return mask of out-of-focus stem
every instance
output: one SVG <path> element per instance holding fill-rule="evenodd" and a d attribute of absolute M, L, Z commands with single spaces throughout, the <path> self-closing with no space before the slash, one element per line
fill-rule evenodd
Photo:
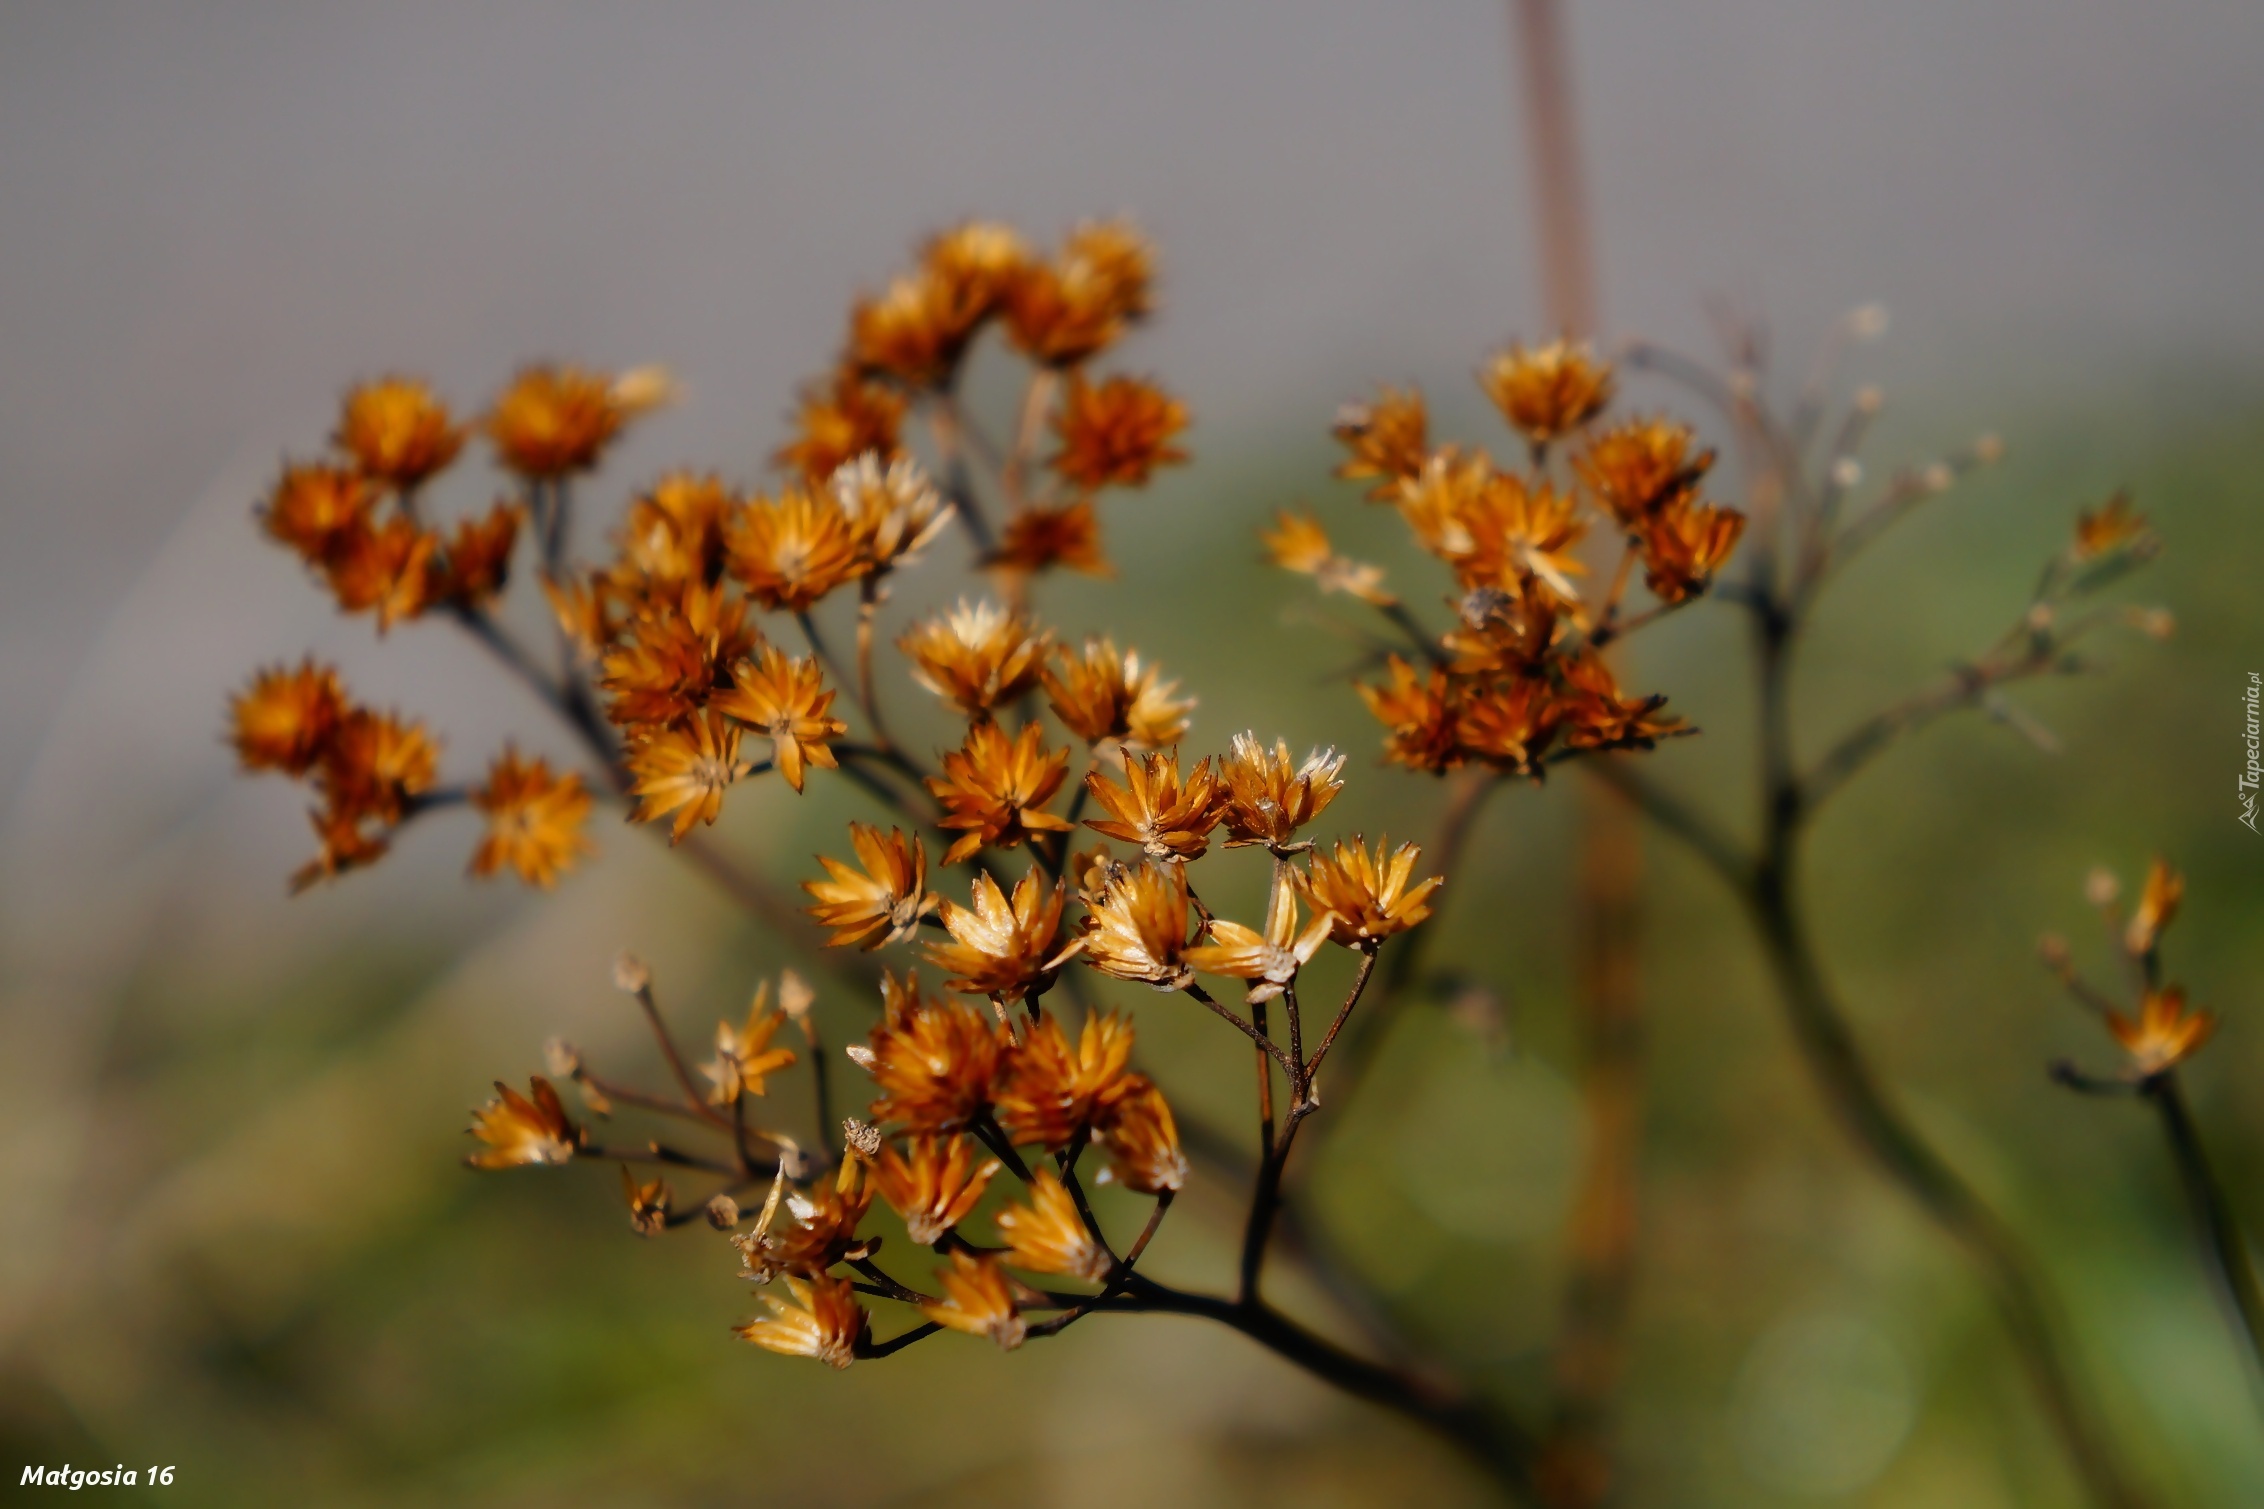
<path fill-rule="evenodd" d="M 2251 1363 L 2264 1369 L 2264 1292 L 2260 1290 L 2249 1249 L 2211 1166 L 2173 1069 L 2142 1081 L 2139 1092 L 2156 1108 L 2197 1221 L 2203 1252 L 2219 1295 L 2247 1348 Z"/>

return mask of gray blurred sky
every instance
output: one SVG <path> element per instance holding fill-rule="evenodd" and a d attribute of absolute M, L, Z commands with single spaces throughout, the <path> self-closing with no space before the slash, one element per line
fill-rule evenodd
<path fill-rule="evenodd" d="M 47 730 L 103 673 L 140 656 L 112 615 L 169 551 L 195 558 L 194 510 L 241 508 L 282 449 L 318 443 L 342 381 L 396 366 L 433 375 L 461 402 L 476 401 L 523 355 L 670 362 L 695 391 L 638 463 L 692 459 L 752 471 L 797 378 L 826 360 L 851 291 L 885 276 L 916 232 L 973 210 L 1049 232 L 1089 211 L 1133 211 L 1165 247 L 1167 316 L 1133 356 L 1191 394 L 1208 447 L 1318 428 L 1332 403 L 1379 375 L 1450 381 L 1534 312 L 1506 16 L 1497 3 L 740 5 L 102 4 L 0 6 L 0 793 L 19 798 Z M 1919 384 L 2029 369 L 2066 392 L 2174 355 L 2253 368 L 2264 303 L 2254 292 L 2264 218 L 2264 8 L 2249 0 L 1596 1 L 1571 7 L 1612 328 L 1693 337 L 1703 294 L 1727 292 L 1803 331 L 1855 300 L 1883 298 L 1897 315 L 1890 375 Z M 177 562 L 172 606 L 134 621 L 152 656 L 145 720 L 197 718 L 175 738 L 218 772 L 216 692 L 240 670 L 204 656 L 239 639 L 282 653 L 304 637 L 296 619 L 250 624 L 290 572 L 243 531 L 194 578 Z"/>

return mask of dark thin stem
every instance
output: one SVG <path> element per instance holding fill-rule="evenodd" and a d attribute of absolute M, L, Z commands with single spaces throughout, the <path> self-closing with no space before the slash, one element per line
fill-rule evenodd
<path fill-rule="evenodd" d="M 1286 1051 L 1261 1034 L 1250 1022 L 1216 1001 L 1197 983 L 1191 981 L 1182 987 L 1183 991 L 1238 1028 L 1264 1052 L 1270 1054 L 1294 1084 L 1299 1076 L 1297 1067 L 1289 1060 Z"/>
<path fill-rule="evenodd" d="M 993 1119 L 988 1114 L 971 1124 L 969 1128 L 994 1156 L 1025 1185 L 1033 1182 L 1031 1171 Z"/>
<path fill-rule="evenodd" d="M 703 1109 L 690 1107 L 680 1100 L 608 1081 L 585 1069 L 573 1076 L 607 1099 L 654 1112 L 693 1121 L 705 1126 L 713 1126 L 713 1118 Z"/>
<path fill-rule="evenodd" d="M 885 1358 L 938 1332 L 942 1327 L 934 1322 L 925 1322 L 883 1342 L 864 1341 L 857 1347 L 856 1356 L 863 1359 Z"/>
<path fill-rule="evenodd" d="M 2260 1291 L 2250 1252 L 2211 1165 L 2173 1069 L 2141 1081 L 2140 1091 L 2156 1108 L 2198 1225 L 2202 1248 L 2215 1286 L 2231 1320 L 2246 1343 L 2250 1363 L 2264 1369 L 2264 1291 Z"/>
<path fill-rule="evenodd" d="M 1431 665 L 1444 667 L 1448 662 L 1448 657 L 1436 638 L 1425 629 L 1405 605 L 1396 601 L 1378 605 L 1379 612 L 1405 635 L 1410 645 Z"/>
<path fill-rule="evenodd" d="M 1733 887 L 1748 886 L 1755 863 L 1739 844 L 1699 813 L 1637 773 L 1628 761 L 1609 756 L 1580 762 L 1590 776 L 1622 795 L 1665 831 L 1679 839 Z"/>
<path fill-rule="evenodd" d="M 873 655 L 878 599 L 878 580 L 869 575 L 860 580 L 860 595 L 855 637 L 857 666 L 856 697 L 867 722 L 869 734 L 877 747 L 884 750 L 893 749 L 894 742 L 886 727 L 877 698 L 873 669 Z"/>
<path fill-rule="evenodd" d="M 576 1149 L 576 1157 L 590 1160 L 664 1165 L 695 1168 L 733 1178 L 741 1177 L 739 1167 L 718 1160 L 688 1153 L 653 1142 L 644 1150 L 617 1149 L 595 1144 L 587 1144 Z"/>
<path fill-rule="evenodd" d="M 650 981 L 639 985 L 633 994 L 656 1038 L 672 1074 L 682 1091 L 686 1105 L 703 1118 L 718 1126 L 728 1126 L 729 1121 L 707 1104 L 675 1044 L 658 1011 Z"/>
<path fill-rule="evenodd" d="M 1261 1157 L 1271 1158 L 1275 1134 L 1275 1118 L 1272 1083 L 1272 1060 L 1262 1046 L 1254 1049 L 1258 1096 Z M 1265 1003 L 1255 1001 L 1251 1006 L 1251 1018 L 1256 1034 L 1271 1041 Z"/>
<path fill-rule="evenodd" d="M 888 1274 L 869 1258 L 853 1258 L 848 1260 L 851 1267 L 868 1278 L 876 1287 L 876 1292 L 885 1297 L 912 1304 L 934 1303 L 933 1297 L 907 1287 Z"/>
<path fill-rule="evenodd" d="M 1360 999 L 1375 966 L 1378 948 L 1373 946 L 1363 950 L 1354 980 L 1346 998 L 1306 1067 L 1307 1099 L 1317 1104 L 1317 1079 L 1319 1069 Z"/>

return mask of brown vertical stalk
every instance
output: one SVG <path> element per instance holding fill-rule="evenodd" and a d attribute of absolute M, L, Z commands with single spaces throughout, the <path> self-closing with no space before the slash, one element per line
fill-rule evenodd
<path fill-rule="evenodd" d="M 1553 1365 L 1557 1401 L 1538 1485 L 1551 1503 L 1598 1504 L 1610 1493 L 1609 1421 L 1623 1360 L 1625 1330 L 1634 1277 L 1643 1094 L 1640 949 L 1642 864 L 1640 820 L 1627 806 L 1592 786 L 1580 795 L 1578 882 L 1575 895 L 1576 977 L 1583 1127 L 1583 1164 L 1569 1231 L 1568 1275 Z M 1512 0 L 1547 317 L 1560 336 L 1589 335 L 1597 322 L 1593 241 L 1580 160 L 1562 7 L 1558 0 Z"/>

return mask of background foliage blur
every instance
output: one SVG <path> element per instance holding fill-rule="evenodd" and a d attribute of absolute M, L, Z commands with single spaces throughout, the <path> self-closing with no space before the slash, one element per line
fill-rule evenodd
<path fill-rule="evenodd" d="M 1327 474 L 1329 410 L 1379 378 L 1423 381 L 1447 434 L 1493 435 L 1467 371 L 1486 345 L 1534 323 L 1505 20 L 1476 2 L 1429 12 L 1247 6 L 734 12 L 224 8 L 197 19 L 120 7 L 0 8 L 0 766 L 9 795 L 0 880 L 0 1465 L 175 1461 L 179 1502 L 1056 1503 L 1483 1502 L 1449 1454 L 1195 1321 L 1096 1322 L 1013 1358 L 942 1342 L 834 1378 L 729 1341 L 748 1301 L 720 1237 L 632 1238 L 601 1170 L 474 1179 L 456 1166 L 465 1108 L 558 1030 L 624 1065 L 650 1052 L 605 970 L 616 946 L 646 953 L 682 1024 L 738 1009 L 755 974 L 795 961 L 634 832 L 600 830 L 604 861 L 547 901 L 458 878 L 468 830 L 436 822 L 375 872 L 289 903 L 280 884 L 305 838 L 290 792 L 232 780 L 217 734 L 222 694 L 252 663 L 315 647 L 371 696 L 431 716 L 461 763 L 515 734 L 565 746 L 442 627 L 337 624 L 246 518 L 280 451 L 314 445 L 346 380 L 404 366 L 476 404 L 525 356 L 671 363 L 694 401 L 647 426 L 585 494 L 593 516 L 679 460 L 756 476 L 795 378 L 825 361 L 845 301 L 946 218 L 996 214 L 1043 236 L 1085 212 L 1131 209 L 1163 245 L 1165 311 L 1127 355 L 1191 397 L 1197 462 L 1111 512 L 1117 581 L 1041 588 L 1037 607 L 1066 633 L 1110 627 L 1185 679 L 1202 748 L 1245 726 L 1355 752 L 1342 826 L 1420 837 L 1439 792 L 1367 764 L 1375 739 L 1300 583 L 1259 569 L 1252 531 L 1274 505 L 1313 499 L 1413 597 L 1425 575 Z M 2057 759 L 1974 717 L 1932 731 L 1847 792 L 1818 833 L 1819 928 L 1862 1031 L 1922 1120 L 2045 1254 L 2117 1429 L 2168 1502 L 2224 1504 L 2264 1494 L 2257 1392 L 2212 1313 L 2155 1131 L 2139 1107 L 2078 1101 L 2044 1083 L 2047 1059 L 2111 1055 L 2032 961 L 2045 927 L 2084 934 L 2083 870 L 2168 853 L 2192 884 L 2170 965 L 2227 1024 L 2188 1078 L 2236 1205 L 2258 1220 L 2262 850 L 2233 820 L 2240 686 L 2261 661 L 2264 306 L 2246 292 L 2260 230 L 2264 23 L 2229 4 L 1810 7 L 1574 8 L 1610 330 L 1704 346 L 1707 294 L 1776 318 L 1787 369 L 1844 305 L 1884 297 L 1896 331 L 1858 363 L 1891 397 L 1874 461 L 1914 460 L 1993 427 L 2010 456 L 1896 534 L 1841 585 L 1803 671 L 1809 745 L 2002 629 L 2076 509 L 2127 483 L 2169 545 L 2134 594 L 2177 611 L 2175 641 L 2116 643 L 2101 677 L 2015 691 L 2067 744 Z M 1929 1229 L 1853 1160 L 1797 1070 L 1740 921 L 1708 875 L 1654 842 L 1647 1232 L 1626 1428 L 1631 1503 L 2052 1504 L 2070 1493 L 1970 1277 Z M 1360 1101 L 1315 1122 L 1314 1212 L 1414 1331 L 1516 1397 L 1541 1383 L 1575 1146 L 1563 951 L 1571 782 L 1496 798 L 1439 940 L 1501 1009 L 1409 1010 Z M 1733 796 L 1750 713 L 1739 624 L 1704 606 L 1640 643 L 1641 672 L 1709 731 L 1655 758 L 1675 788 Z M 1187 1103 L 1239 1128 L 1248 1061 L 1182 1004 L 1140 996 L 1143 1055 Z M 826 781 L 735 802 L 724 840 L 797 877 L 851 808 Z M 1229 1266 L 1229 1202 L 1194 1199 L 1157 1244 L 1158 1273 L 1210 1280 Z M 899 588 L 898 614 L 955 585 L 956 544 Z M 837 1041 L 869 1008 L 821 995 Z"/>

